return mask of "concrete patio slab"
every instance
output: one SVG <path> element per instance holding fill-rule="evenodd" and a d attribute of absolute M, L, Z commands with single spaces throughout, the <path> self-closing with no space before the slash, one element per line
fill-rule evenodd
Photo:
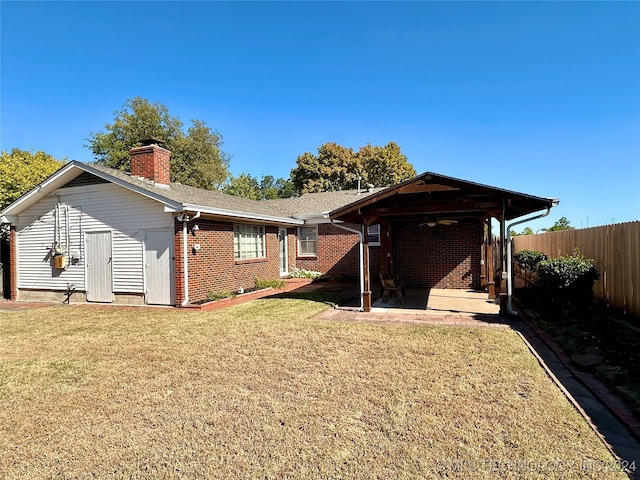
<path fill-rule="evenodd" d="M 372 312 L 377 313 L 411 314 L 426 313 L 433 315 L 448 315 L 455 313 L 474 315 L 499 315 L 499 305 L 493 301 L 488 299 L 488 293 L 469 290 L 443 289 L 407 289 L 407 296 L 403 297 L 401 303 L 398 298 L 390 297 L 386 303 L 380 298 L 375 301 L 372 306 Z"/>

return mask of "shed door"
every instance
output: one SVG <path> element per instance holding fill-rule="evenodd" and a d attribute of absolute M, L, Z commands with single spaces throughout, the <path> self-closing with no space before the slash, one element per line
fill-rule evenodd
<path fill-rule="evenodd" d="M 145 270 L 146 292 L 146 303 L 158 305 L 175 305 L 174 287 L 173 248 L 174 232 L 170 230 L 147 230 L 145 233 Z"/>
<path fill-rule="evenodd" d="M 86 234 L 86 275 L 87 301 L 113 303 L 112 253 L 112 243 L 111 232 L 90 232 Z"/>

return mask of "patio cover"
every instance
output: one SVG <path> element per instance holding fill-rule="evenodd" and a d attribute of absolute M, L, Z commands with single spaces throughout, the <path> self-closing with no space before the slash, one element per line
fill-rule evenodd
<path fill-rule="evenodd" d="M 331 211 L 329 215 L 332 219 L 364 225 L 370 225 L 390 216 L 396 220 L 400 217 L 407 220 L 418 218 L 425 219 L 429 218 L 442 219 L 477 218 L 484 219 L 491 217 L 506 220 L 510 220 L 551 207 L 553 203 L 553 199 L 539 197 L 450 177 L 430 172 L 426 172 L 403 182 Z"/>
<path fill-rule="evenodd" d="M 553 206 L 557 204 L 557 200 L 530 195 L 446 176 L 431 172 L 426 172 L 396 185 L 371 194 L 330 212 L 328 217 L 333 221 L 346 222 L 360 225 L 364 228 L 377 223 L 419 220 L 427 222 L 435 222 L 445 220 L 477 219 L 486 223 L 490 233 L 491 218 L 496 218 L 500 223 L 500 271 L 504 272 L 507 261 L 505 243 L 506 227 L 505 222 L 547 209 L 547 214 Z M 361 234 L 361 241 L 364 245 L 361 263 L 361 275 L 363 279 L 363 309 L 370 311 L 371 299 L 368 254 L 367 235 Z M 498 281 L 507 276 L 503 272 Z"/>

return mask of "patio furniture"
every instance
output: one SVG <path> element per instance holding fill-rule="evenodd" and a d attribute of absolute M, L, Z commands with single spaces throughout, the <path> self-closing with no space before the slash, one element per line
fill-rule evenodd
<path fill-rule="evenodd" d="M 399 302 L 402 303 L 402 297 L 406 295 L 406 291 L 404 283 L 400 280 L 393 276 L 392 276 L 385 272 L 381 271 L 379 273 L 381 284 L 381 294 L 383 303 L 387 302 L 390 295 L 395 295 Z"/>

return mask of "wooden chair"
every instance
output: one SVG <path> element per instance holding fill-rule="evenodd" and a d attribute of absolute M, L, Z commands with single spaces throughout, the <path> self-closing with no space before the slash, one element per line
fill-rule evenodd
<path fill-rule="evenodd" d="M 381 294 L 383 303 L 387 302 L 390 295 L 395 295 L 399 302 L 402 303 L 402 297 L 406 295 L 406 290 L 403 282 L 385 272 L 381 271 L 379 274 L 381 283 Z"/>

